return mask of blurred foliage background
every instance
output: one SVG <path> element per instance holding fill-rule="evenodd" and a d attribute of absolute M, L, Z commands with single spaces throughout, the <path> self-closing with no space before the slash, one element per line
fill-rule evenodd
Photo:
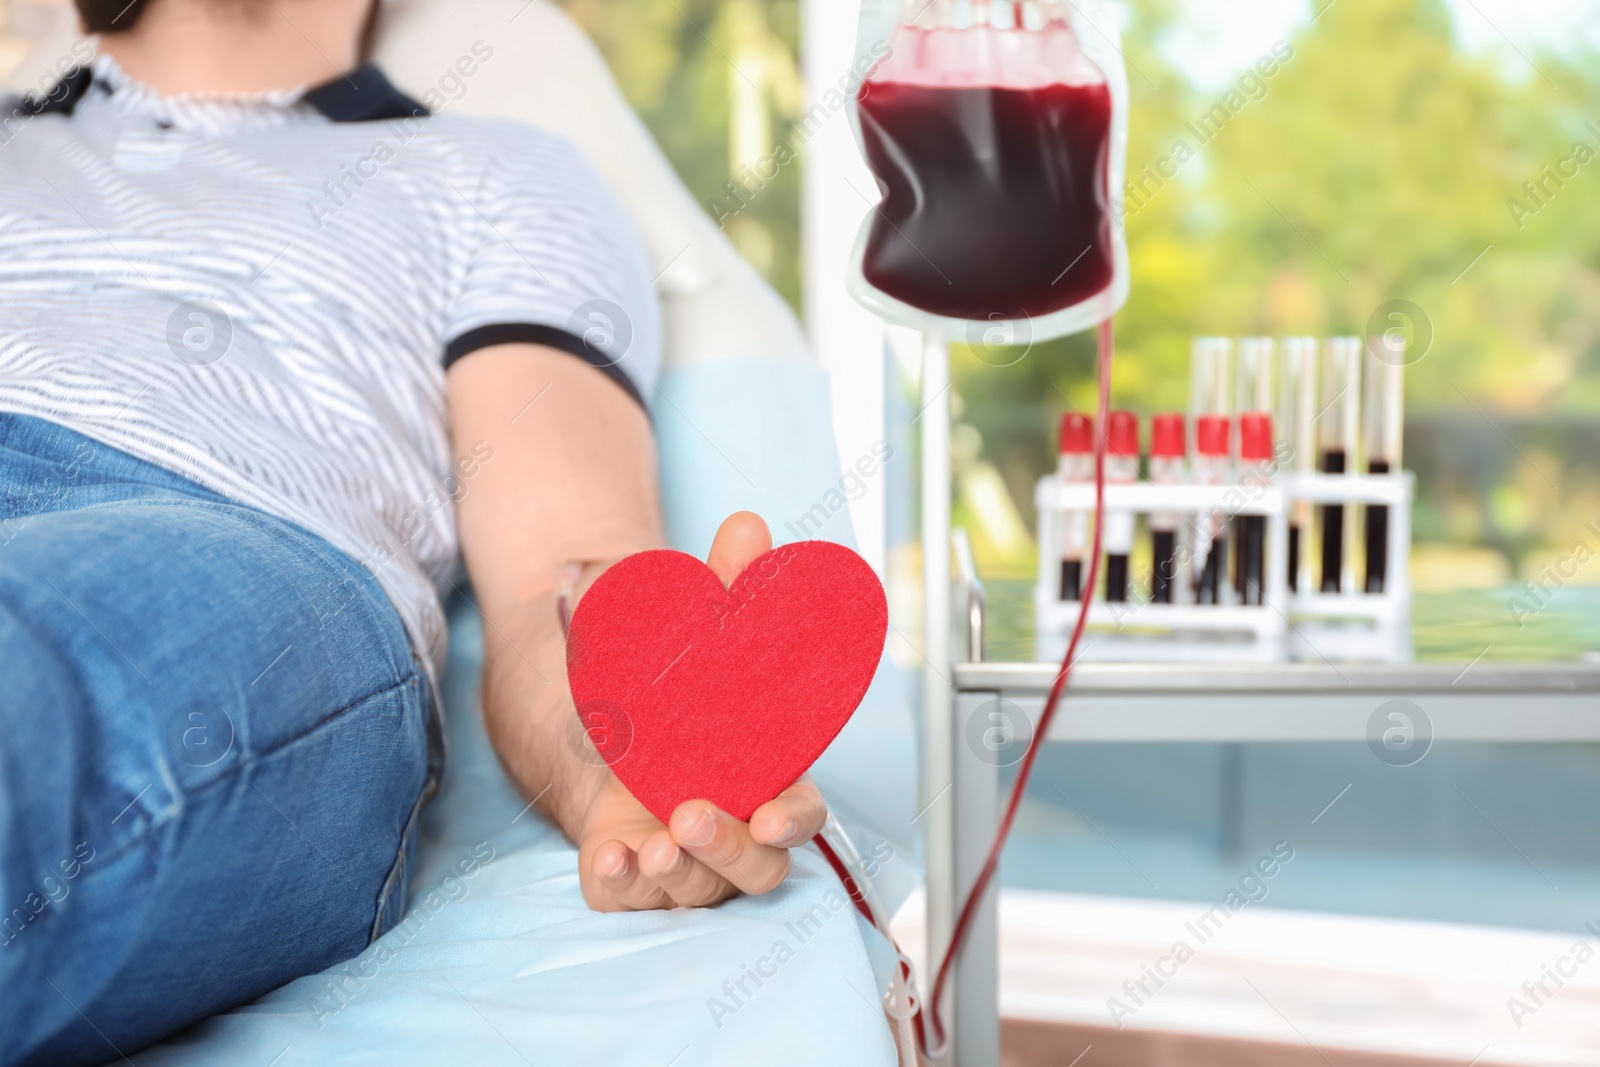
<path fill-rule="evenodd" d="M 601 48 L 626 96 L 652 131 L 689 188 L 714 218 L 736 206 L 728 184 L 769 157 L 777 144 L 790 142 L 789 124 L 804 110 L 804 88 L 799 69 L 800 8 L 796 0 L 567 0 L 561 5 L 582 25 Z M 801 298 L 799 211 L 800 167 L 784 166 L 763 186 L 750 205 L 728 220 L 724 228 L 741 251 L 797 309 Z"/>
<path fill-rule="evenodd" d="M 1132 102 L 1125 217 L 1135 285 L 1117 324 L 1116 404 L 1146 412 L 1185 407 L 1189 340 L 1195 335 L 1366 333 L 1375 311 L 1392 299 L 1413 301 L 1426 317 L 1396 324 L 1430 347 L 1408 374 L 1407 465 L 1419 474 L 1414 573 L 1421 588 L 1492 587 L 1540 574 L 1581 540 L 1600 550 L 1600 65 L 1590 32 L 1557 47 L 1503 38 L 1497 19 L 1536 20 L 1538 3 L 1510 14 L 1481 0 L 1318 0 L 1281 43 L 1263 28 L 1258 55 L 1277 64 L 1266 77 L 1241 64 L 1230 80 L 1200 85 L 1169 57 L 1182 22 L 1229 1 L 1123 0 L 1125 49 Z M 795 139 L 790 125 L 803 109 L 798 0 L 563 0 L 603 49 L 622 87 L 705 209 L 785 298 L 800 306 L 800 166 L 781 166 L 737 214 L 731 186 Z M 954 354 L 958 518 L 970 528 L 985 573 L 1023 577 L 1033 571 L 1032 484 L 1054 465 L 1054 425 L 1063 408 L 1093 406 L 1089 336 L 1038 345 L 1010 367 L 993 367 L 960 348 Z M 0 66 L 16 61 L 37 12 L 66 0 L 7 0 L 1 6 Z M 1569 0 L 1575 26 L 1600 21 L 1597 0 Z M 1469 29 L 1496 42 L 1489 49 L 1463 43 Z M 1600 562 L 1570 581 L 1600 584 Z M 1195 154 L 1175 167 L 1180 143 Z"/>
<path fill-rule="evenodd" d="M 1260 54 L 1290 52 L 1271 75 L 1222 87 L 1194 85 L 1167 56 L 1162 43 L 1182 13 L 1177 0 L 1127 0 L 1124 36 L 1132 109 L 1126 209 L 1134 293 L 1117 321 L 1116 404 L 1147 412 L 1186 406 L 1189 339 L 1197 335 L 1363 334 L 1379 306 L 1397 298 L 1415 302 L 1426 319 L 1394 323 L 1431 347 L 1408 374 L 1407 465 L 1419 473 L 1417 578 L 1422 587 L 1492 586 L 1539 570 L 1600 524 L 1600 157 L 1600 57 L 1585 49 L 1467 48 L 1444 0 L 1337 0 L 1281 43 L 1263 39 Z M 782 141 L 799 108 L 799 9 L 793 0 L 569 0 L 566 7 L 599 41 L 624 89 L 710 215 L 730 199 L 727 183 Z M 1032 485 L 1054 462 L 1053 425 L 1065 406 L 1092 407 L 1091 346 L 1085 335 L 1038 346 L 1011 367 L 995 368 L 960 350 L 955 355 L 959 458 L 968 465 L 956 502 L 987 573 L 1022 575 L 1032 569 Z M 726 228 L 737 245 L 787 299 L 799 305 L 799 168 L 786 166 Z M 1197 152 L 1171 172 L 1180 141 Z"/>

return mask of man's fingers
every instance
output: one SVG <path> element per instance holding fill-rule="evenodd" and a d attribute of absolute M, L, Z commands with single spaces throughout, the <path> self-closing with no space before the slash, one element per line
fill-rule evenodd
<path fill-rule="evenodd" d="M 726 588 L 741 573 L 748 564 L 772 548 L 771 534 L 764 520 L 752 512 L 742 511 L 730 515 L 720 526 L 707 557 L 707 564 Z"/>
<path fill-rule="evenodd" d="M 736 894 L 736 889 L 724 878 L 697 860 L 678 845 L 666 829 L 655 833 L 641 845 L 638 851 L 641 872 L 671 897 L 678 906 L 709 907 Z"/>
<path fill-rule="evenodd" d="M 756 809 L 749 822 L 752 839 L 761 844 L 785 848 L 794 848 L 804 844 L 821 832 L 827 817 L 827 808 L 818 790 L 808 777 L 803 777 L 776 798 Z"/>
<path fill-rule="evenodd" d="M 790 869 L 789 851 L 757 843 L 751 837 L 749 827 L 706 801 L 687 801 L 674 811 L 669 826 L 673 839 L 689 854 L 743 892 L 754 895 L 765 894 L 778 886 Z"/>
<path fill-rule="evenodd" d="M 611 840 L 603 843 L 594 850 L 588 861 L 588 877 L 580 879 L 586 901 L 594 909 L 600 911 L 640 910 L 670 906 L 670 900 L 665 893 L 641 872 L 638 856 L 621 841 Z"/>

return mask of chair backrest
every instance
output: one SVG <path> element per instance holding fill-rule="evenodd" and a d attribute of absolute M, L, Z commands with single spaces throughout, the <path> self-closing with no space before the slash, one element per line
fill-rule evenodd
<path fill-rule="evenodd" d="M 617 194 L 640 230 L 656 270 L 664 320 L 665 368 L 734 357 L 810 358 L 798 324 L 790 309 L 747 263 L 689 193 L 623 97 L 598 51 L 579 27 L 549 0 L 384 0 L 375 57 L 398 87 L 420 100 L 429 94 L 443 102 L 438 110 L 522 120 L 569 137 Z M 36 89 L 72 52 L 78 35 L 72 7 L 64 4 L 25 60 L 4 81 L 14 90 Z"/>

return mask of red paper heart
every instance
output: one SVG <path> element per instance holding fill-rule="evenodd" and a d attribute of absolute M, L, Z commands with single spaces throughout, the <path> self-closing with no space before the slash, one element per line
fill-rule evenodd
<path fill-rule="evenodd" d="M 664 823 L 683 800 L 706 799 L 742 821 L 790 785 L 813 764 L 854 713 L 872 680 L 883 649 L 887 625 L 886 595 L 874 572 L 857 554 L 835 543 L 809 540 L 775 549 L 754 560 L 726 590 L 708 566 L 688 554 L 663 550 L 638 553 L 609 568 L 584 595 L 571 619 L 567 650 L 568 677 L 578 716 L 598 751 L 633 795 Z"/>

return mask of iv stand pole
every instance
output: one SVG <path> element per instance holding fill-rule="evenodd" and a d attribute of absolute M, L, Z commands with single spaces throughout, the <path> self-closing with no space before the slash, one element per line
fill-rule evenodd
<path fill-rule="evenodd" d="M 928 968 L 936 967 L 950 941 L 956 915 L 955 840 L 953 695 L 951 677 L 951 486 L 949 368 L 948 344 L 943 336 L 928 332 L 922 336 L 921 427 L 921 520 L 924 610 L 923 631 L 923 744 L 922 793 L 919 803 L 926 844 L 927 948 Z M 933 977 L 930 969 L 921 994 L 930 996 Z M 954 1047 L 954 1020 L 948 1011 L 944 1016 L 951 1021 L 950 1036 Z M 953 1000 L 954 982 L 946 998 Z"/>

